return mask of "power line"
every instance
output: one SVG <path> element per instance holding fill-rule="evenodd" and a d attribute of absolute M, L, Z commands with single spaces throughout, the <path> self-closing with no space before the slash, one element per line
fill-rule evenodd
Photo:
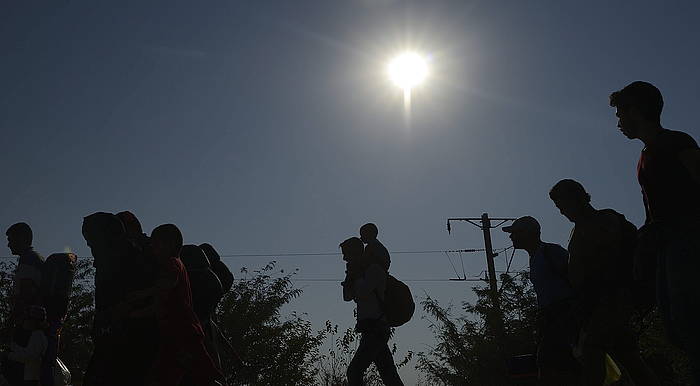
<path fill-rule="evenodd" d="M 340 283 L 344 279 L 333 279 L 311 278 L 300 278 L 298 279 L 290 278 L 291 281 L 296 282 L 333 282 Z M 408 282 L 453 282 L 456 280 L 448 279 L 421 279 L 418 278 L 414 279 L 401 279 L 401 281 Z M 478 278 L 469 278 L 467 279 L 461 279 L 456 281 L 482 282 L 485 280 Z M 242 281 L 246 279 L 236 279 Z"/>
<path fill-rule="evenodd" d="M 276 257 L 278 256 L 283 257 L 292 256 L 290 257 L 299 256 L 338 256 L 343 255 L 339 252 L 322 252 L 320 253 L 269 253 L 247 254 L 231 254 L 221 255 L 221 257 L 235 258 L 236 257 Z M 456 250 L 428 250 L 406 251 L 390 251 L 389 254 L 419 254 L 442 253 L 456 253 L 461 252 L 468 253 L 483 252 L 485 249 L 460 249 Z"/>
<path fill-rule="evenodd" d="M 481 277 L 467 277 L 469 278 L 447 279 L 427 278 L 423 279 L 419 278 L 402 279 L 402 281 L 407 282 L 472 282 L 476 282 L 487 283 L 488 281 Z M 338 278 L 334 279 L 330 278 L 289 278 L 293 282 L 327 282 L 340 283 L 343 279 Z M 527 271 L 517 271 L 508 273 L 514 276 L 519 276 L 523 275 L 527 273 Z M 248 279 L 236 279 L 236 281 L 244 281 Z M 508 272 L 502 271 L 495 271 L 498 273 L 506 273 Z"/>
<path fill-rule="evenodd" d="M 314 256 L 340 256 L 341 252 L 310 252 L 306 253 L 300 252 L 287 252 L 283 253 L 232 253 L 219 255 L 222 258 L 257 257 L 291 257 Z M 442 253 L 469 253 L 484 252 L 483 248 L 479 249 L 468 249 L 446 250 L 427 250 L 405 251 L 391 251 L 390 254 L 419 254 Z M 0 256 L 0 259 L 15 259 L 18 257 L 12 256 Z M 92 256 L 79 256 L 79 258 L 86 259 L 92 259 Z"/>

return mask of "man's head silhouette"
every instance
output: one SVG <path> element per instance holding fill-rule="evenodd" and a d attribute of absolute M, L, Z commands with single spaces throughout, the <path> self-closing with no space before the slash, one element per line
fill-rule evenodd
<path fill-rule="evenodd" d="M 363 242 L 367 243 L 376 239 L 378 235 L 378 227 L 373 223 L 368 223 L 361 226 L 360 231 L 360 237 Z"/>
<path fill-rule="evenodd" d="M 23 222 L 22 222 L 11 225 L 7 230 L 6 233 L 8 244 L 7 244 L 13 255 L 18 255 L 31 247 L 33 239 L 33 234 L 29 225 Z"/>
<path fill-rule="evenodd" d="M 123 211 L 116 214 L 116 215 L 121 221 L 124 226 L 127 236 L 131 238 L 138 238 L 142 236 L 143 232 L 141 224 L 137 217 L 133 213 L 129 211 Z"/>
<path fill-rule="evenodd" d="M 541 230 L 539 222 L 534 218 L 530 216 L 525 216 L 519 218 L 512 223 L 514 224 L 502 228 L 503 231 L 509 233 L 509 237 L 513 243 L 513 247 L 516 249 L 527 249 L 536 246 L 540 241 Z"/>
<path fill-rule="evenodd" d="M 152 231 L 151 238 L 151 245 L 155 256 L 161 258 L 178 257 L 183 245 L 183 238 L 179 229 L 173 224 L 164 224 L 157 227 Z"/>
<path fill-rule="evenodd" d="M 364 244 L 360 239 L 356 237 L 352 237 L 342 242 L 339 246 L 343 255 L 343 260 L 348 261 L 358 262 L 363 254 L 364 248 Z"/>
<path fill-rule="evenodd" d="M 564 179 L 555 184 L 550 191 L 549 195 L 555 205 L 566 218 L 575 223 L 584 215 L 590 207 L 591 197 L 580 183 L 571 179 Z"/>
<path fill-rule="evenodd" d="M 635 81 L 626 86 L 621 90 L 613 92 L 610 96 L 610 105 L 616 108 L 616 115 L 618 118 L 618 127 L 624 135 L 630 139 L 637 139 L 642 137 L 645 131 L 656 129 L 660 126 L 660 118 L 663 108 L 664 103 L 662 95 L 658 88 L 650 83 L 642 81 Z"/>

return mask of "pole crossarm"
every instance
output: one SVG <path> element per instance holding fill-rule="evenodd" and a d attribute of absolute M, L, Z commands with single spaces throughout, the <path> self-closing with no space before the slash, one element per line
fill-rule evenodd
<path fill-rule="evenodd" d="M 447 218 L 447 227 L 448 233 L 451 233 L 451 222 L 458 221 L 468 222 L 478 228 L 484 230 L 484 225 L 481 217 L 457 217 L 453 218 Z M 510 221 L 514 221 L 518 218 L 502 217 L 495 218 L 489 218 L 489 220 L 498 222 L 497 224 L 493 225 L 490 224 L 488 225 L 490 229 L 497 228 L 501 226 L 505 223 Z"/>

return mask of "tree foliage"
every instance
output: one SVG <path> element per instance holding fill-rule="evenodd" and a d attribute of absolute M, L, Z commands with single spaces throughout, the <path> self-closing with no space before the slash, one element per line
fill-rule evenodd
<path fill-rule="evenodd" d="M 656 309 L 651 312 L 636 316 L 633 320 L 633 326 L 640 337 L 639 342 L 642 355 L 645 361 L 652 369 L 658 378 L 662 380 L 664 385 L 669 386 L 674 386 L 689 385 L 693 383 L 690 366 L 687 357 L 677 348 L 671 345 L 667 339 L 660 314 Z"/>
<path fill-rule="evenodd" d="M 494 306 L 487 288 L 473 288 L 478 300 L 474 303 L 464 302 L 461 307 L 465 314 L 454 318 L 452 304 L 444 307 L 428 295 L 421 303 L 425 311 L 433 320 L 430 327 L 434 334 L 437 342 L 429 351 L 418 353 L 418 369 L 425 373 L 432 384 L 453 385 L 503 385 L 509 383 L 504 357 L 509 355 L 530 353 L 534 352 L 535 344 L 534 330 L 536 303 L 534 292 L 524 276 L 501 275 L 502 282 L 500 293 L 500 308 L 503 312 L 503 322 L 504 340 L 500 343 L 487 322 L 493 318 Z"/>
<path fill-rule="evenodd" d="M 427 375 L 432 384 L 451 385 L 502 385 L 515 384 L 508 377 L 504 359 L 514 355 L 535 353 L 536 298 L 530 283 L 525 275 L 501 275 L 500 308 L 503 314 L 504 337 L 500 347 L 487 322 L 493 315 L 494 307 L 487 288 L 473 288 L 478 300 L 474 303 L 465 302 L 461 304 L 462 316 L 453 317 L 454 309 L 453 305 L 443 306 L 429 296 L 420 303 L 433 320 L 430 326 L 436 338 L 436 344 L 427 351 L 418 354 L 418 369 Z M 684 385 L 692 383 L 687 360 L 679 350 L 671 346 L 666 338 L 658 312 L 634 315 L 633 325 L 639 337 L 639 344 L 643 358 L 665 385 Z M 624 375 L 620 385 L 632 384 Z"/>
<path fill-rule="evenodd" d="M 231 291 L 225 295 L 217 310 L 217 318 L 222 331 L 229 339 L 233 348 L 244 362 L 244 366 L 237 366 L 231 362 L 231 355 L 225 355 L 225 369 L 234 369 L 225 374 L 230 385 L 315 385 L 318 371 L 314 365 L 319 357 L 319 346 L 323 343 L 324 333 L 314 331 L 310 322 L 293 312 L 289 317 L 282 317 L 281 308 L 295 298 L 301 295 L 302 291 L 294 286 L 291 280 L 292 274 L 284 274 L 274 278 L 274 261 L 259 270 L 253 271 L 251 277 L 245 268 L 240 271 L 245 275 L 244 279 L 235 283 Z"/>

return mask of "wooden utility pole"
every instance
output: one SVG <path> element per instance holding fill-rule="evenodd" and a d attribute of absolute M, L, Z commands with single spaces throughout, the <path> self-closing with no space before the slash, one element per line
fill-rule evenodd
<path fill-rule="evenodd" d="M 481 217 L 448 218 L 447 225 L 448 232 L 451 232 L 451 222 L 456 221 L 462 221 L 467 222 L 481 229 L 483 233 L 488 275 L 487 280 L 490 287 L 490 293 L 494 300 L 498 298 L 497 278 L 495 268 L 494 259 L 497 255 L 493 250 L 490 229 L 497 228 L 507 222 L 516 220 L 516 218 L 489 218 L 488 213 L 483 213 Z M 497 225 L 492 225 L 491 221 L 497 222 Z"/>
<path fill-rule="evenodd" d="M 475 217 L 469 218 L 448 218 L 447 225 L 448 232 L 451 232 L 451 221 L 465 221 L 481 229 L 483 233 L 485 250 L 488 272 L 487 280 L 489 284 L 489 289 L 490 298 L 493 310 L 487 322 L 491 331 L 496 339 L 499 347 L 502 345 L 504 335 L 503 324 L 503 314 L 501 310 L 494 259 L 498 255 L 494 253 L 493 248 L 490 231 L 493 228 L 497 228 L 507 222 L 516 220 L 516 218 L 489 218 L 488 213 L 483 213 L 480 218 Z M 497 225 L 492 225 L 491 221 L 496 221 Z"/>
<path fill-rule="evenodd" d="M 496 305 L 498 300 L 498 296 L 497 281 L 494 261 L 495 255 L 493 252 L 492 242 L 490 233 L 491 223 L 487 213 L 483 213 L 481 219 L 481 226 L 483 233 L 484 241 L 488 272 L 488 277 L 492 299 Z"/>

